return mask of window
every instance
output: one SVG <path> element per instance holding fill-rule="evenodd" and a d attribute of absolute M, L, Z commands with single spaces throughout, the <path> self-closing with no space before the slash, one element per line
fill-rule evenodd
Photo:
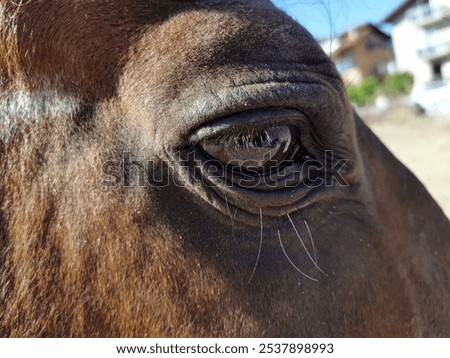
<path fill-rule="evenodd" d="M 355 60 L 353 55 L 348 55 L 344 57 L 336 60 L 335 62 L 337 70 L 342 73 L 347 71 L 352 68 L 355 67 Z"/>
<path fill-rule="evenodd" d="M 373 75 L 378 76 L 376 77 L 385 76 L 387 73 L 387 65 L 386 63 L 378 62 L 374 62 L 372 67 L 372 71 Z"/>
<path fill-rule="evenodd" d="M 374 49 L 378 48 L 383 47 L 383 43 L 378 40 L 377 40 L 373 38 L 369 37 L 367 40 L 366 45 L 367 49 L 371 50 Z"/>

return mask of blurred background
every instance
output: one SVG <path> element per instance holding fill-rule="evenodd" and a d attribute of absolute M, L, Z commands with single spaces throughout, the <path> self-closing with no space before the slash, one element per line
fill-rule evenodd
<path fill-rule="evenodd" d="M 450 0 L 272 0 L 276 5 L 285 11 L 310 31 L 334 62 L 346 85 L 349 98 L 363 119 L 386 145 L 424 184 L 450 219 Z"/>

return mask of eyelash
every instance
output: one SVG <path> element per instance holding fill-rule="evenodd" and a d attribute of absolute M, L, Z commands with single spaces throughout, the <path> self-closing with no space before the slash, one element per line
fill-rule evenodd
<path fill-rule="evenodd" d="M 229 134 L 225 134 L 217 137 L 216 140 L 219 141 L 226 141 L 233 142 L 240 145 L 245 143 L 249 144 L 250 143 L 254 143 L 257 139 L 263 141 L 264 139 L 268 140 L 271 144 L 273 143 L 267 130 L 263 130 L 263 132 L 252 129 L 252 132 L 241 132 Z M 256 136 L 259 135 L 259 137 Z"/>

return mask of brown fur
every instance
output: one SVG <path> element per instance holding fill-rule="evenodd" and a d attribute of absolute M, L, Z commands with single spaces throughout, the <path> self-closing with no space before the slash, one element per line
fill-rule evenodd
<path fill-rule="evenodd" d="M 206 1 L 196 5 L 188 1 L 23 1 L 20 6 L 8 0 L 0 0 L 2 13 L 0 32 L 0 106 L 22 93 L 26 106 L 4 110 L 9 122 L 0 123 L 0 337 L 64 337 L 306 336 L 450 336 L 450 223 L 420 183 L 382 145 L 350 109 L 340 77 L 308 33 L 265 1 Z M 221 207 L 212 208 L 212 199 L 189 187 L 104 187 L 102 169 L 105 161 L 120 160 L 123 152 L 131 152 L 134 158 L 158 163 L 183 144 L 187 133 L 200 124 L 243 109 L 244 98 L 246 109 L 294 104 L 309 116 L 318 141 L 350 156 L 353 169 L 346 175 L 350 185 L 290 213 L 304 237 L 303 219 L 310 224 L 322 268 L 330 275 L 315 282 L 306 280 L 290 266 L 279 247 L 277 233 L 279 229 L 291 258 L 304 256 L 285 214 L 267 216 L 266 197 L 258 204 L 264 214 L 262 255 L 250 283 L 260 239 L 259 217 L 238 210 L 244 201 L 236 192 L 228 192 L 231 208 L 238 213 L 234 222 Z M 290 98 L 258 90 L 257 84 L 292 81 L 296 75 L 307 87 L 293 90 Z M 215 117 L 202 118 L 201 99 L 211 107 Z M 317 276 L 317 270 L 304 260 L 305 270 Z M 231 97 L 227 97 L 238 85 L 247 88 Z"/>

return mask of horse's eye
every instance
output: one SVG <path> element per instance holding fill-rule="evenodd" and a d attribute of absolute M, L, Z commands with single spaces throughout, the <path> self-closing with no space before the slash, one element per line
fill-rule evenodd
<path fill-rule="evenodd" d="M 218 161 L 224 165 L 227 169 L 256 174 L 262 174 L 278 170 L 288 161 L 293 158 L 298 148 L 296 136 L 296 128 L 289 126 L 277 126 L 264 129 L 249 129 L 247 132 L 235 133 L 212 139 L 203 140 L 200 145 L 203 150 L 210 158 Z"/>

